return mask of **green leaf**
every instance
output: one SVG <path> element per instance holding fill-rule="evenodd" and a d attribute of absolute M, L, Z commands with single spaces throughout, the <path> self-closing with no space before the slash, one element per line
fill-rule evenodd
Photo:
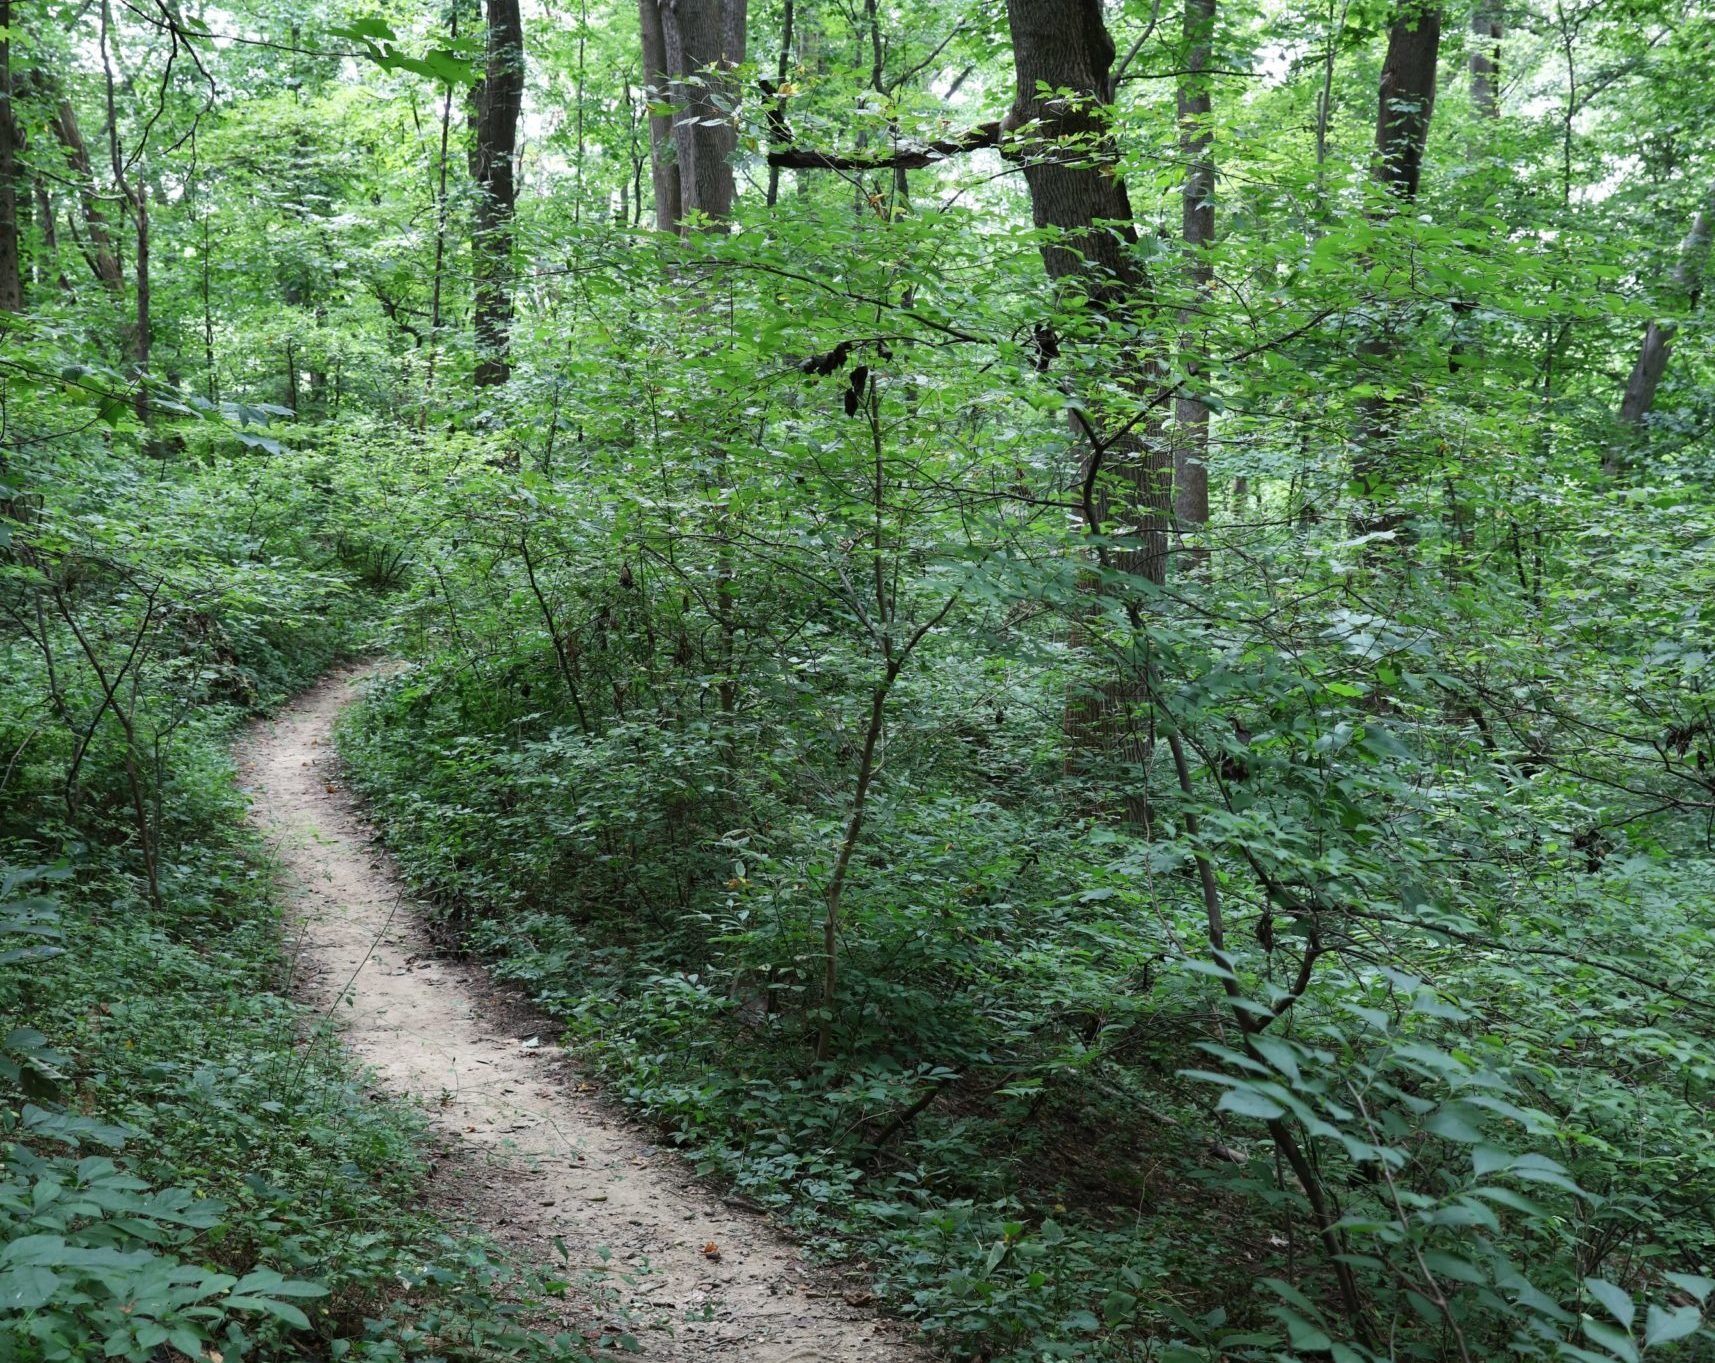
<path fill-rule="evenodd" d="M 1646 1348 L 1684 1338 L 1695 1332 L 1701 1324 L 1701 1314 L 1696 1306 L 1688 1305 L 1669 1311 L 1651 1303 L 1647 1311 L 1644 1343 Z"/>
<path fill-rule="evenodd" d="M 1609 1313 L 1624 1328 L 1629 1330 L 1635 1318 L 1635 1307 L 1630 1294 L 1617 1285 L 1599 1278 L 1585 1278 L 1584 1287 Z"/>
<path fill-rule="evenodd" d="M 362 40 L 371 39 L 389 42 L 397 41 L 395 33 L 385 22 L 372 17 L 358 19 L 348 25 L 331 28 L 329 32 L 332 36 Z"/>
<path fill-rule="evenodd" d="M 25 1264 L 0 1273 L 0 1311 L 34 1311 L 49 1302 L 60 1283 L 60 1277 L 46 1266 Z"/>
<path fill-rule="evenodd" d="M 1704 1276 L 1672 1272 L 1666 1272 L 1662 1275 L 1666 1280 L 1676 1285 L 1700 1302 L 1705 1302 L 1715 1288 L 1715 1280 Z"/>
<path fill-rule="evenodd" d="M 1265 1120 L 1273 1120 L 1284 1115 L 1285 1109 L 1265 1095 L 1247 1087 L 1237 1087 L 1224 1092 L 1217 1104 L 1217 1110 L 1231 1112 L 1237 1115 Z"/>
<path fill-rule="evenodd" d="M 1605 1350 L 1628 1363 L 1638 1363 L 1638 1352 L 1635 1344 L 1627 1333 L 1586 1317 L 1583 1323 L 1583 1331 L 1587 1338 Z"/>
<path fill-rule="evenodd" d="M 1468 1110 L 1458 1105 L 1449 1104 L 1438 1110 L 1424 1124 L 1428 1131 L 1447 1140 L 1459 1143 L 1475 1145 L 1485 1140 L 1482 1131 L 1469 1117 Z"/>
<path fill-rule="evenodd" d="M 289 1303 L 266 1297 L 242 1296 L 233 1295 L 225 1298 L 224 1303 L 229 1309 L 252 1310 L 273 1316 L 298 1329 L 308 1329 L 311 1323 L 302 1311 Z"/>

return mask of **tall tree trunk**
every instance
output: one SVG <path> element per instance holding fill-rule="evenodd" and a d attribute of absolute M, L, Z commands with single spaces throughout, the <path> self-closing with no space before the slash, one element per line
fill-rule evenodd
<path fill-rule="evenodd" d="M 37 175 L 33 182 L 36 213 L 42 240 L 42 251 L 32 255 L 32 275 L 38 287 L 46 285 L 50 277 L 57 274 L 57 284 L 62 291 L 71 288 L 60 259 L 55 204 L 45 176 Z"/>
<path fill-rule="evenodd" d="M 1006 152 L 1022 158 L 1036 227 L 1059 229 L 1041 248 L 1046 272 L 1065 294 L 1083 296 L 1094 313 L 1123 333 L 1148 306 L 1149 282 L 1135 251 L 1138 239 L 1125 183 L 1115 170 L 1116 152 L 1110 131 L 1111 70 L 1116 50 L 1103 22 L 1102 0 L 1007 0 L 1017 79 L 1015 100 L 1003 126 L 1015 135 Z M 1172 457 L 1156 408 L 1125 433 L 1104 438 L 1094 425 L 1081 428 L 1084 443 L 1080 474 L 1088 530 L 1130 537 L 1136 547 L 1100 555 L 1105 566 L 1159 584 L 1165 581 L 1172 496 Z M 1131 825 L 1147 829 L 1150 812 L 1141 773 L 1149 757 L 1149 739 L 1140 717 L 1146 697 L 1140 676 L 1124 674 L 1069 702 L 1065 721 L 1073 765 L 1120 764 L 1123 814 Z M 1160 360 L 1128 345 L 1115 362 L 1119 380 L 1139 400 L 1164 377 Z M 1081 625 L 1072 642 L 1083 642 Z"/>
<path fill-rule="evenodd" d="M 13 85 L 10 62 L 11 0 L 0 0 L 0 311 L 17 312 L 23 308 L 22 274 L 20 264 L 17 177 L 17 129 L 13 107 Z"/>
<path fill-rule="evenodd" d="M 67 156 L 80 197 L 84 227 L 83 250 L 94 276 L 109 293 L 118 294 L 123 290 L 123 273 L 115 251 L 95 183 L 91 158 L 80 129 L 75 110 L 69 99 L 62 97 L 57 104 L 54 128 Z"/>
<path fill-rule="evenodd" d="M 1500 0 L 1478 0 L 1472 15 L 1469 62 L 1472 102 L 1479 117 L 1493 119 L 1499 116 L 1500 51 L 1504 28 Z"/>
<path fill-rule="evenodd" d="M 746 0 L 661 0 L 660 9 L 667 67 L 672 81 L 671 96 L 675 109 L 672 131 L 679 178 L 682 216 L 702 214 L 714 224 L 730 218 L 736 188 L 731 160 L 738 143 L 727 104 L 733 93 L 722 75 L 745 60 Z M 694 83 L 687 79 L 705 71 L 707 77 Z"/>
<path fill-rule="evenodd" d="M 1417 195 L 1435 95 L 1441 21 L 1440 10 L 1408 0 L 1397 12 L 1390 30 L 1388 49 L 1380 81 L 1374 167 L 1375 178 L 1401 200 L 1410 203 Z"/>
<path fill-rule="evenodd" d="M 103 67 L 108 143 L 114 186 L 132 212 L 136 231 L 135 274 L 135 312 L 129 331 L 127 348 L 139 379 L 135 402 L 138 419 L 147 422 L 149 409 L 145 379 L 148 373 L 152 346 L 150 248 L 147 188 L 141 171 L 133 176 L 128 172 L 137 168 L 143 148 L 128 161 L 123 155 L 117 119 L 114 72 L 110 49 L 112 26 L 110 0 L 101 0 L 100 53 Z"/>
<path fill-rule="evenodd" d="M 673 115 L 651 111 L 648 119 L 650 139 L 652 177 L 656 226 L 660 231 L 677 233 L 684 212 L 679 167 L 674 155 Z M 671 102 L 671 74 L 668 65 L 662 14 L 663 0 L 639 0 L 641 40 L 646 98 L 653 107 Z"/>
<path fill-rule="evenodd" d="M 1439 9 L 1407 0 L 1396 10 L 1379 87 L 1373 178 L 1387 191 L 1389 202 L 1384 212 L 1390 214 L 1416 200 L 1434 102 L 1441 27 Z M 1384 503 L 1384 490 L 1404 474 L 1397 456 L 1397 414 L 1395 402 L 1383 394 L 1360 401 L 1358 412 L 1358 449 L 1353 462 L 1360 504 L 1353 517 L 1353 528 L 1359 534 L 1396 531 L 1405 523 L 1402 510 Z M 1359 353 L 1378 374 L 1392 365 L 1399 345 L 1384 322 L 1383 330 L 1359 344 Z"/>
<path fill-rule="evenodd" d="M 1215 183 L 1211 132 L 1212 94 L 1209 73 L 1217 0 L 1186 0 L 1183 24 L 1185 74 L 1177 91 L 1181 155 L 1187 170 L 1182 192 L 1182 236 L 1190 261 L 1190 273 L 1198 295 L 1205 296 L 1213 276 L 1205 254 L 1215 235 L 1214 201 Z M 1174 482 L 1175 516 L 1181 527 L 1206 525 L 1210 515 L 1207 465 L 1210 414 L 1208 406 L 1192 393 L 1177 398 Z M 1203 349 L 1188 336 L 1183 344 L 1185 373 L 1195 383 Z"/>
<path fill-rule="evenodd" d="M 1046 272 L 1062 289 L 1083 294 L 1100 317 L 1121 324 L 1147 305 L 1148 281 L 1135 252 L 1137 236 L 1126 186 L 1113 167 L 1116 155 L 1108 125 L 1109 75 L 1115 49 L 1103 22 L 1101 0 L 1007 0 L 1017 76 L 1016 97 L 1005 124 L 1009 130 L 1029 129 L 1026 137 L 1014 139 L 1013 154 L 1022 155 L 1036 227 L 1060 230 L 1042 249 Z M 1159 583 L 1165 579 L 1167 526 L 1171 507 L 1171 459 L 1159 419 L 1151 419 L 1095 456 L 1105 458 L 1113 478 L 1102 480 L 1106 511 L 1119 517 L 1122 532 L 1137 535 L 1139 547 L 1113 559 L 1115 565 Z M 1162 374 L 1158 357 L 1129 352 L 1122 361 L 1123 381 L 1140 397 Z M 1059 89 L 1074 92 L 1074 101 L 1052 97 Z"/>
<path fill-rule="evenodd" d="M 151 364 L 152 340 L 152 302 L 150 222 L 146 188 L 139 177 L 135 185 L 133 201 L 136 232 L 136 245 L 134 265 L 135 291 L 134 333 L 132 339 L 132 356 L 140 378 L 148 375 Z M 147 421 L 149 406 L 146 388 L 140 383 L 134 406 L 139 420 Z"/>
<path fill-rule="evenodd" d="M 778 55 L 774 87 L 775 109 L 771 116 L 771 132 L 776 118 L 783 126 L 785 117 L 786 94 L 780 93 L 786 85 L 794 45 L 796 11 L 795 0 L 783 0 L 781 43 Z M 770 209 L 776 205 L 778 198 L 781 168 L 771 163 L 765 201 Z"/>
<path fill-rule="evenodd" d="M 1653 406 L 1655 396 L 1669 360 L 1678 323 L 1669 317 L 1648 322 L 1636 361 L 1624 389 L 1618 412 L 1619 423 L 1633 432 L 1640 431 Z M 1680 245 L 1678 258 L 1669 279 L 1669 302 L 1677 310 L 1693 307 L 1701 293 L 1715 229 L 1715 188 L 1711 190 Z M 1610 474 L 1620 471 L 1623 452 L 1616 446 L 1610 446 L 1603 468 Z"/>
<path fill-rule="evenodd" d="M 449 81 L 445 86 L 439 134 L 438 158 L 433 183 L 436 219 L 431 288 L 431 300 L 425 387 L 425 401 L 421 421 L 426 425 L 428 414 L 428 398 L 433 392 L 443 314 L 446 241 L 449 215 L 448 172 L 450 137 L 454 91 L 453 83 Z M 459 7 L 455 4 L 450 7 L 449 38 L 456 43 L 458 36 Z"/>
<path fill-rule="evenodd" d="M 487 0 L 487 63 L 478 98 L 474 175 L 478 190 L 476 209 L 474 326 L 477 354 L 474 382 L 478 388 L 505 383 L 510 374 L 509 349 L 513 310 L 513 220 L 516 201 L 515 164 L 518 125 L 524 90 L 524 45 L 519 0 Z"/>

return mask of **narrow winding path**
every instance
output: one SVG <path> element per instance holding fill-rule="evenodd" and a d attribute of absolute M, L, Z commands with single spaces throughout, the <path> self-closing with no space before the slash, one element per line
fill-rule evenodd
<path fill-rule="evenodd" d="M 337 1018 L 346 1043 L 389 1091 L 415 1099 L 449 1138 L 449 1156 L 438 1164 L 426 1194 L 453 1220 L 470 1221 L 534 1262 L 558 1265 L 557 1237 L 569 1253 L 571 1271 L 600 1284 L 579 1316 L 598 1311 L 607 1327 L 628 1330 L 642 1346 L 641 1359 L 670 1363 L 913 1363 L 924 1358 L 903 1327 L 862 1309 L 863 1292 L 806 1263 L 762 1218 L 727 1205 L 610 1107 L 574 1067 L 489 989 L 480 968 L 439 956 L 421 930 L 413 905 L 340 777 L 330 735 L 337 712 L 357 694 L 370 669 L 340 669 L 273 719 L 257 725 L 237 749 L 241 770 L 253 797 L 252 816 L 284 865 L 296 988 L 302 997 Z"/>

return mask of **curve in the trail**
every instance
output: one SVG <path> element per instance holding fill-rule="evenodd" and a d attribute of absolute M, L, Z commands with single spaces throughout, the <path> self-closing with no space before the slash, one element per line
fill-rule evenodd
<path fill-rule="evenodd" d="M 554 1049 L 511 1023 L 474 966 L 441 958 L 421 930 L 413 904 L 339 778 L 332 740 L 334 717 L 356 694 L 370 669 L 340 669 L 246 737 L 237 751 L 257 824 L 283 866 L 299 995 L 336 1017 L 345 1042 L 389 1090 L 416 1099 L 452 1141 L 427 1191 L 452 1216 L 470 1221 L 536 1262 L 558 1265 L 563 1244 L 573 1272 L 598 1285 L 584 1306 L 639 1340 L 642 1359 L 668 1363 L 893 1363 L 925 1357 L 900 1326 L 859 1308 L 824 1272 L 808 1268 L 794 1248 L 761 1218 L 728 1206 L 611 1109 Z"/>

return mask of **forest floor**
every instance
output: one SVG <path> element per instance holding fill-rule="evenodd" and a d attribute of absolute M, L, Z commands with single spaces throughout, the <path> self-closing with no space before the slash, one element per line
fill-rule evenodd
<path fill-rule="evenodd" d="M 257 724 L 238 748 L 241 775 L 252 796 L 252 816 L 282 865 L 294 993 L 332 1019 L 344 1044 L 372 1069 L 380 1086 L 419 1102 L 445 1144 L 424 1194 L 452 1220 L 474 1225 L 528 1264 L 549 1265 L 583 1292 L 565 1323 L 636 1337 L 644 1360 L 677 1363 L 730 1359 L 754 1363 L 901 1363 L 926 1357 L 903 1326 L 866 1310 L 863 1286 L 809 1262 L 763 1217 L 726 1203 L 605 1099 L 551 1041 L 551 1030 L 520 1001 L 491 985 L 480 967 L 438 949 L 339 772 L 331 732 L 336 717 L 375 668 L 340 668 L 272 719 Z"/>

